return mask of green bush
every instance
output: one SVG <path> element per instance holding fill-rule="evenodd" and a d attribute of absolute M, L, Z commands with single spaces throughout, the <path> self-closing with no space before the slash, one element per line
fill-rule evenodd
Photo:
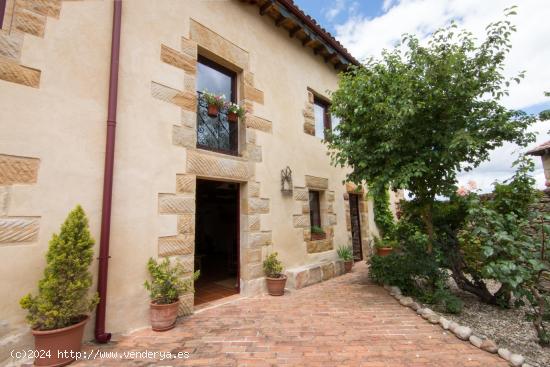
<path fill-rule="evenodd" d="M 88 221 L 82 208 L 79 204 L 68 216 L 61 228 L 59 235 L 55 234 L 51 238 L 46 258 L 47 262 L 43 278 L 38 282 L 38 296 L 26 295 L 20 300 L 21 308 L 28 310 L 27 321 L 34 330 L 49 330 L 63 328 L 82 321 L 86 314 L 93 310 L 98 301 L 97 295 L 90 297 L 88 291 L 92 283 L 92 276 L 88 269 L 93 259 L 93 249 L 94 241 L 89 233 Z"/>
<path fill-rule="evenodd" d="M 395 229 L 395 220 L 390 208 L 390 199 L 387 185 L 373 185 L 369 193 L 373 200 L 374 218 L 377 227 L 382 238 L 391 238 Z"/>
<path fill-rule="evenodd" d="M 279 278 L 282 276 L 283 268 L 282 264 L 278 258 L 278 254 L 279 253 L 275 252 L 267 256 L 263 263 L 263 269 L 266 276 L 272 278 Z"/>
<path fill-rule="evenodd" d="M 397 224 L 395 234 L 399 249 L 384 257 L 374 256 L 369 259 L 369 272 L 370 276 L 375 282 L 397 286 L 406 294 L 415 295 L 419 295 L 424 291 L 420 288 L 423 286 L 427 289 L 435 289 L 437 283 L 442 283 L 446 275 L 440 268 L 435 256 L 427 253 L 426 249 L 428 245 L 428 237 L 420 231 L 418 227 L 405 221 L 401 221 Z"/>
<path fill-rule="evenodd" d="M 353 252 L 351 247 L 347 246 L 342 246 L 337 249 L 337 253 L 339 257 L 340 258 L 344 261 L 352 261 L 353 259 Z"/>
<path fill-rule="evenodd" d="M 173 266 L 167 257 L 160 263 L 151 257 L 147 264 L 147 268 L 151 277 L 151 282 L 145 281 L 144 286 L 150 293 L 150 298 L 153 303 L 158 304 L 170 304 L 178 301 L 180 295 L 193 290 L 193 281 L 199 277 L 199 271 L 195 272 L 192 279 L 185 279 L 186 272 L 182 264 L 176 261 Z"/>
<path fill-rule="evenodd" d="M 320 227 L 318 226 L 311 226 L 310 231 L 312 232 L 310 233 L 319 234 L 325 234 L 324 230 Z"/>
<path fill-rule="evenodd" d="M 461 312 L 463 308 L 463 302 L 457 297 L 452 295 L 448 295 L 447 297 L 443 299 L 443 304 L 447 313 L 457 314 Z"/>

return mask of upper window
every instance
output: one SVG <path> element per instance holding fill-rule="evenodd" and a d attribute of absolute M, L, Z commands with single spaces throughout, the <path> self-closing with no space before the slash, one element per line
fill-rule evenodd
<path fill-rule="evenodd" d="M 236 73 L 206 58 L 199 56 L 197 67 L 197 87 L 198 97 L 197 120 L 197 147 L 226 154 L 238 155 L 238 122 L 233 122 L 228 120 L 227 109 L 221 105 L 215 111 L 210 111 L 208 102 L 201 92 L 205 91 L 218 96 L 224 96 L 226 101 L 236 102 Z"/>
<path fill-rule="evenodd" d="M 197 91 L 200 92 L 206 91 L 218 95 L 224 95 L 226 100 L 235 102 L 236 98 L 235 92 L 236 80 L 236 74 L 232 71 L 212 61 L 201 56 L 198 57 L 197 72 Z"/>
<path fill-rule="evenodd" d="M 329 110 L 329 104 L 321 99 L 315 98 L 314 101 L 315 130 L 315 136 L 321 138 L 321 139 L 325 138 L 325 129 L 331 130 L 331 122 Z"/>

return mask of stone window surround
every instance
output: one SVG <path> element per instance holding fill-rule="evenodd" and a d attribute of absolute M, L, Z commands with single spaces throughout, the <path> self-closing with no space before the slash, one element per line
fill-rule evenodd
<path fill-rule="evenodd" d="M 327 178 L 305 175 L 305 187 L 294 186 L 293 193 L 293 197 L 297 210 L 301 213 L 293 215 L 293 227 L 302 229 L 302 237 L 305 244 L 306 253 L 310 254 L 330 251 L 334 249 L 333 241 L 334 233 L 334 227 L 337 223 L 336 215 L 333 208 L 334 200 L 334 191 L 329 190 L 329 183 Z M 320 195 L 320 203 L 321 225 L 326 234 L 326 239 L 311 241 L 311 230 L 309 200 L 309 190 L 319 191 Z"/>
<path fill-rule="evenodd" d="M 254 115 L 254 104 L 264 104 L 264 93 L 255 87 L 254 75 L 250 70 L 249 53 L 217 33 L 190 18 L 189 37 L 182 37 L 179 50 L 161 43 L 160 60 L 184 71 L 184 83 L 183 90 L 164 85 L 155 81 L 151 81 L 151 91 L 153 98 L 173 104 L 181 109 L 181 122 L 173 125 L 172 136 L 172 144 L 187 149 L 185 172 L 172 172 L 176 178 L 176 193 L 159 193 L 159 215 L 175 215 L 177 219 L 177 234 L 158 238 L 158 256 L 163 257 L 176 257 L 185 265 L 189 278 L 194 268 L 194 235 L 196 179 L 201 178 L 240 183 L 240 270 L 241 294 L 250 295 L 263 292 L 265 285 L 261 260 L 267 252 L 266 246 L 271 245 L 272 231 L 261 230 L 264 214 L 270 213 L 270 198 L 260 197 L 260 183 L 255 180 L 255 164 L 262 161 L 262 149 L 256 143 L 256 133 L 271 134 L 273 124 L 267 119 Z M 247 111 L 245 121 L 240 121 L 239 134 L 240 156 L 232 156 L 196 148 L 196 116 L 197 102 L 196 85 L 197 59 L 199 54 L 219 64 L 237 72 L 237 98 Z M 193 293 L 188 293 L 180 298 L 179 315 L 186 315 L 193 312 Z"/>
<path fill-rule="evenodd" d="M 304 108 L 302 112 L 304 118 L 303 129 L 304 133 L 311 135 L 315 137 L 315 120 L 314 105 L 316 100 L 326 104 L 326 105 L 330 107 L 331 101 L 329 98 L 309 87 L 307 89 L 307 100 Z M 330 119 L 328 124 L 331 124 Z"/>

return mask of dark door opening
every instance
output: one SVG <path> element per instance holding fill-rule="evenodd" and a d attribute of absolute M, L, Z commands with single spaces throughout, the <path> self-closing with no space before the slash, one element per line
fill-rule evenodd
<path fill-rule="evenodd" d="M 355 194 L 349 194 L 350 216 L 351 221 L 352 243 L 354 260 L 359 261 L 363 259 L 361 239 L 361 226 L 360 222 L 359 201 L 359 195 Z"/>
<path fill-rule="evenodd" d="M 195 248 L 195 269 L 200 271 L 200 277 L 195 283 L 195 305 L 204 303 L 239 293 L 239 184 L 234 183 L 204 180 L 197 180 L 196 201 Z"/>

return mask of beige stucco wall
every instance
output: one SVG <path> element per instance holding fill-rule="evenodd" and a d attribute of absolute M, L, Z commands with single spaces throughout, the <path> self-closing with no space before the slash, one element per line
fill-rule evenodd
<path fill-rule="evenodd" d="M 161 43 L 178 51 L 182 37 L 189 37 L 191 18 L 249 52 L 250 70 L 254 75 L 255 87 L 264 92 L 264 104 L 254 103 L 254 114 L 272 122 L 272 133 L 256 131 L 256 144 L 262 148 L 262 163 L 252 163 L 255 181 L 260 183 L 260 197 L 269 199 L 269 214 L 262 214 L 261 231 L 272 231 L 272 245 L 263 247 L 262 252 L 278 251 L 285 266 L 290 268 L 336 258 L 335 250 L 310 255 L 306 251 L 302 229 L 292 227 L 292 216 L 297 214 L 296 201 L 280 193 L 280 171 L 287 166 L 292 167 L 294 186 L 306 187 L 305 175 L 327 178 L 335 199 L 333 205 L 337 223 L 334 227 L 334 247 L 349 243 L 344 202 L 343 169 L 331 167 L 324 145 L 319 139 L 303 133 L 303 111 L 308 88 L 326 96 L 326 91 L 337 88 L 337 74 L 329 65 L 273 24 L 269 18 L 258 16 L 258 8 L 238 1 L 160 0 L 133 0 L 123 2 L 116 146 L 107 309 L 107 331 L 117 333 L 148 325 L 148 298 L 142 285 L 146 276 L 145 263 L 150 256 L 157 256 L 158 237 L 176 235 L 176 216 L 159 215 L 158 193 L 175 193 L 176 187 L 175 174 L 186 172 L 187 149 L 172 144 L 172 129 L 181 119 L 181 108 L 151 97 L 151 81 L 177 89 L 183 89 L 185 72 L 160 60 Z M 7 260 L 0 269 L 0 311 L 4 333 L 23 327 L 24 314 L 18 306 L 18 299 L 28 292 L 34 292 L 45 263 L 43 256 L 52 233 L 57 231 L 69 210 L 79 202 L 88 213 L 92 234 L 99 241 L 112 9 L 112 1 L 63 2 L 59 18 L 48 18 L 43 38 L 25 34 L 20 63 L 41 70 L 40 85 L 34 88 L 0 80 L 0 154 L 39 158 L 37 183 L 9 185 L 9 201 L 4 216 L 40 216 L 40 228 L 37 240 L 28 243 L 0 245 L 0 257 Z M 86 329 L 86 338 L 92 338 L 92 321 Z M 97 261 L 93 261 L 92 270 L 96 279 Z"/>

